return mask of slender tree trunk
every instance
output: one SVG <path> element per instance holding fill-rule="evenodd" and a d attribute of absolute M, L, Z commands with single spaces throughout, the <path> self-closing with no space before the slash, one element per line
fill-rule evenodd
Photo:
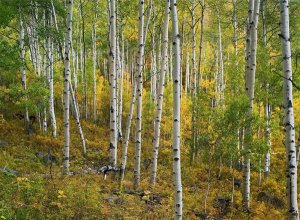
<path fill-rule="evenodd" d="M 89 118 L 88 117 L 88 105 L 87 88 L 87 82 L 86 65 L 86 50 L 85 33 L 85 20 L 84 16 L 83 5 L 82 0 L 80 0 L 80 8 L 82 23 L 82 38 L 83 48 L 82 61 L 83 81 L 84 103 L 84 111 L 85 119 Z"/>
<path fill-rule="evenodd" d="M 140 0 L 139 3 L 139 26 L 138 30 L 139 42 L 139 50 L 138 54 L 137 71 L 136 77 L 137 85 L 137 103 L 136 107 L 137 111 L 136 124 L 135 150 L 134 169 L 134 189 L 138 189 L 139 188 L 140 178 L 140 168 L 141 152 L 142 134 L 141 136 L 142 124 L 142 99 L 143 81 L 142 77 L 143 69 L 144 44 L 144 30 L 143 32 L 144 26 L 144 0 Z"/>
<path fill-rule="evenodd" d="M 183 216 L 182 209 L 183 209 L 182 192 L 181 174 L 180 153 L 180 113 L 181 99 L 180 76 L 180 38 L 178 26 L 177 8 L 177 4 L 176 0 L 171 0 L 171 11 L 172 21 L 173 43 L 174 58 L 173 79 L 173 107 L 174 111 L 173 120 L 173 166 L 174 188 L 175 193 L 174 208 L 174 215 L 175 213 L 174 219 L 181 220 Z"/>
<path fill-rule="evenodd" d="M 190 85 L 190 80 L 189 76 L 190 74 L 189 59 L 189 53 L 187 53 L 186 58 L 186 71 L 185 86 L 185 92 L 187 95 Z"/>
<path fill-rule="evenodd" d="M 250 0 L 249 3 L 248 29 L 247 32 L 247 41 L 250 40 L 250 46 L 251 47 L 247 48 L 248 41 L 246 44 L 246 52 L 249 52 L 248 59 L 246 62 L 247 67 L 246 68 L 246 91 L 248 96 L 249 102 L 249 107 L 247 115 L 251 119 L 253 111 L 254 93 L 255 78 L 256 68 L 256 59 L 257 37 L 257 30 L 258 20 L 260 1 L 254 1 Z M 245 128 L 245 152 L 245 157 L 243 173 L 243 203 L 245 208 L 248 209 L 250 208 L 250 157 L 252 137 L 252 127 L 249 123 Z"/>
<path fill-rule="evenodd" d="M 117 82 L 116 61 L 117 60 L 116 55 L 116 36 L 116 0 L 111 0 L 109 1 L 110 9 L 110 27 L 109 25 L 110 31 L 110 40 L 109 67 L 109 71 L 110 93 L 110 149 L 111 165 L 116 168 L 117 162 L 117 110 L 116 112 L 117 105 L 116 82 Z"/>
<path fill-rule="evenodd" d="M 225 87 L 224 72 L 224 68 L 223 53 L 222 34 L 221 27 L 220 14 L 218 9 L 217 8 L 218 14 L 218 23 L 219 41 L 219 47 L 220 65 L 220 84 L 220 99 L 223 108 L 225 107 L 224 104 L 224 93 Z"/>
<path fill-rule="evenodd" d="M 200 89 L 202 77 L 201 69 L 202 61 L 203 48 L 204 42 L 204 21 L 205 5 L 205 1 L 203 0 L 201 0 L 201 27 L 200 38 L 199 51 L 198 68 L 198 79 L 197 83 L 198 85 L 198 89 Z"/>
<path fill-rule="evenodd" d="M 170 8 L 170 0 L 166 0 L 165 3 L 165 14 L 163 26 L 162 31 L 163 29 L 162 38 L 163 36 L 162 60 L 160 64 L 160 68 L 159 75 L 160 78 L 159 81 L 157 99 L 155 118 L 154 131 L 154 137 L 152 143 L 153 143 L 152 164 L 151 174 L 150 181 L 152 185 L 155 185 L 156 181 L 157 171 L 158 149 L 159 149 L 160 133 L 161 121 L 163 105 L 163 97 L 165 81 L 165 76 L 167 71 L 168 53 L 168 32 Z"/>
<path fill-rule="evenodd" d="M 58 26 L 57 18 L 56 15 L 55 8 L 53 2 L 53 0 L 51 0 L 52 11 L 54 20 L 55 29 L 58 35 L 60 32 Z M 62 43 L 61 42 L 59 38 L 58 40 L 58 44 L 59 52 L 61 60 L 64 60 L 63 49 Z"/>
<path fill-rule="evenodd" d="M 265 128 L 265 138 L 267 142 L 268 147 L 268 151 L 265 156 L 264 161 L 264 178 L 267 178 L 270 172 L 270 159 L 271 153 L 270 155 L 271 145 L 271 138 L 270 123 L 271 115 L 269 102 L 268 98 L 268 94 L 264 101 L 264 109 L 266 125 Z M 267 42 L 267 35 L 265 11 L 266 9 L 266 0 L 262 0 L 262 25 L 263 30 L 262 31 L 264 44 L 267 52 L 268 47 Z M 267 94 L 269 93 L 269 83 L 267 83 L 266 82 L 265 87 Z"/>
<path fill-rule="evenodd" d="M 79 132 L 82 143 L 83 151 L 83 155 L 86 155 L 86 145 L 84 136 L 82 128 L 80 121 L 80 117 L 78 109 L 78 105 L 76 100 L 74 91 L 72 85 L 71 81 L 70 83 L 70 92 L 74 108 L 75 112 L 75 116 L 76 122 Z"/>
<path fill-rule="evenodd" d="M 92 34 L 93 38 L 92 40 L 93 52 L 93 119 L 95 123 L 97 120 L 97 77 L 96 73 L 97 55 L 97 50 L 96 45 L 97 37 L 96 30 L 97 24 L 96 26 L 97 18 L 97 10 L 98 2 L 97 0 L 95 7 L 95 17 L 93 25 L 93 30 Z"/>
<path fill-rule="evenodd" d="M 120 76 L 120 89 L 119 102 L 119 110 L 118 131 L 118 135 L 119 141 L 122 141 L 122 135 L 123 137 L 122 130 L 122 122 L 123 104 L 123 92 L 124 74 L 124 38 L 123 29 L 121 32 L 122 48 L 120 56 Z"/>
<path fill-rule="evenodd" d="M 234 33 L 233 42 L 235 55 L 237 56 L 237 24 L 236 9 L 236 0 L 232 0 L 233 6 L 233 25 Z"/>
<path fill-rule="evenodd" d="M 244 150 L 247 152 L 244 154 L 243 161 L 243 202 L 244 208 L 249 209 L 250 205 L 250 163 L 249 152 L 250 154 L 249 144 L 251 136 L 250 131 L 251 133 L 250 125 L 245 126 L 245 127 L 243 151 Z M 249 85 L 250 87 L 249 78 L 249 73 L 251 58 L 251 24 L 253 19 L 254 9 L 254 0 L 249 0 L 248 7 L 248 15 L 246 39 L 245 58 L 245 85 L 246 93 L 249 99 L 249 104 L 248 117 L 250 117 L 252 113 L 252 109 L 253 103 L 249 94 Z"/>
<path fill-rule="evenodd" d="M 67 3 L 67 7 L 68 11 L 66 24 L 65 45 L 65 54 L 64 59 L 65 57 L 64 66 L 65 70 L 64 75 L 64 93 L 63 97 L 64 119 L 64 140 L 63 161 L 63 170 L 64 174 L 69 174 L 69 158 L 70 136 L 70 122 L 69 118 L 70 116 L 69 112 L 70 100 L 70 85 L 71 81 L 70 76 L 70 59 L 71 51 L 72 27 L 72 12 L 73 2 L 72 0 L 68 0 Z"/>
<path fill-rule="evenodd" d="M 79 34 L 80 36 L 79 29 L 79 13 L 77 13 L 76 20 L 76 49 L 75 51 L 73 47 L 75 59 L 75 71 L 73 75 L 74 77 L 74 92 L 76 92 L 78 85 L 78 80 L 79 64 L 79 55 L 78 57 L 79 51 Z"/>
<path fill-rule="evenodd" d="M 299 161 L 299 157 L 300 143 L 300 132 L 299 130 L 298 137 L 298 143 L 296 147 L 296 160 L 297 166 L 298 168 Z"/>
<path fill-rule="evenodd" d="M 19 41 L 20 49 L 21 67 L 21 80 L 23 89 L 25 93 L 25 99 L 26 103 L 25 108 L 25 118 L 24 116 L 25 124 L 25 128 L 27 131 L 29 124 L 29 117 L 27 103 L 27 94 L 26 96 L 27 88 L 27 83 L 25 67 L 25 48 L 24 33 L 24 29 L 22 17 L 21 13 L 21 9 L 19 8 L 20 17 L 19 20 Z"/>
<path fill-rule="evenodd" d="M 182 42 L 181 46 L 182 44 L 181 49 L 181 60 L 184 60 L 184 47 L 185 43 L 184 42 L 185 38 L 184 27 L 184 22 L 182 18 L 182 25 L 181 30 L 182 28 L 181 33 L 182 36 L 181 41 Z M 180 75 L 181 77 L 180 82 L 182 93 L 183 91 L 183 66 L 182 64 L 180 68 L 181 75 Z"/>
<path fill-rule="evenodd" d="M 48 38 L 48 60 L 49 64 L 48 69 L 49 94 L 49 110 L 52 128 L 52 136 L 55 137 L 56 137 L 57 133 L 56 118 L 55 114 L 54 99 L 54 91 L 53 72 L 53 36 L 51 31 L 50 34 Z M 52 27 L 52 14 L 50 10 L 49 13 L 49 26 Z"/>
<path fill-rule="evenodd" d="M 128 146 L 130 134 L 132 118 L 133 116 L 134 106 L 136 99 L 136 83 L 133 83 L 132 86 L 132 95 L 129 112 L 127 120 L 127 122 L 125 134 L 125 140 L 123 144 L 122 162 L 121 167 L 121 181 L 124 179 L 126 166 L 127 162 L 127 158 Z"/>
<path fill-rule="evenodd" d="M 44 85 L 47 89 L 49 81 L 48 80 L 46 67 L 47 63 L 46 61 L 47 59 L 47 38 L 44 38 L 43 41 L 43 47 L 42 64 L 42 74 L 45 81 L 44 84 Z M 47 108 L 48 107 L 44 106 L 43 115 L 43 132 L 45 132 L 46 133 L 48 129 L 47 120 Z M 44 8 L 43 13 L 43 18 L 42 16 L 43 22 L 43 27 L 46 28 L 46 11 Z"/>
<path fill-rule="evenodd" d="M 192 74 L 193 78 L 192 83 L 192 103 L 193 101 L 192 109 L 192 136 L 191 153 L 190 151 L 191 156 L 190 161 L 193 162 L 195 157 L 195 154 L 197 146 L 197 141 L 196 132 L 197 134 L 196 127 L 196 107 L 195 107 L 197 88 L 197 82 L 196 63 L 196 44 L 195 23 L 195 0 L 192 0 L 192 12 L 191 10 L 192 16 Z"/>
<path fill-rule="evenodd" d="M 283 74 L 284 78 L 283 83 L 284 96 L 285 122 L 285 144 L 287 156 L 287 168 L 286 172 L 287 182 L 287 201 L 288 207 L 289 219 L 299 219 L 298 207 L 297 196 L 297 169 L 296 158 L 295 137 L 294 122 L 293 105 L 292 76 L 291 51 L 290 35 L 289 26 L 289 1 L 284 0 L 280 0 L 281 18 L 280 26 L 281 32 L 280 36 L 282 48 L 282 54 Z"/>
<path fill-rule="evenodd" d="M 155 23 L 153 24 L 152 37 L 152 43 L 151 60 L 151 90 L 152 100 L 156 105 L 157 98 L 156 100 L 157 94 L 157 76 L 156 59 L 156 53 L 155 46 L 156 48 L 155 39 Z"/>

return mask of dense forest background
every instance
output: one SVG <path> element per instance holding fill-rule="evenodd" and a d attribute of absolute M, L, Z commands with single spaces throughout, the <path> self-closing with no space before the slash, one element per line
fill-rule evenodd
<path fill-rule="evenodd" d="M 297 200 L 297 173 L 300 125 L 300 36 L 300 1 L 240 0 L 225 1 L 207 0 L 130 0 L 0 0 L 0 219 L 218 219 L 299 219 Z"/>

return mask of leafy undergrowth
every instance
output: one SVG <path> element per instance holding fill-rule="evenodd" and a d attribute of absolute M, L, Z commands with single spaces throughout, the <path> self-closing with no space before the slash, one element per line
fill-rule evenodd
<path fill-rule="evenodd" d="M 157 185 L 152 189 L 149 184 L 149 175 L 150 171 L 149 160 L 151 152 L 151 137 L 144 137 L 141 184 L 139 191 L 133 191 L 133 145 L 129 145 L 129 162 L 125 181 L 120 189 L 118 175 L 114 181 L 111 175 L 105 181 L 103 175 L 93 174 L 79 174 L 66 177 L 62 176 L 61 158 L 63 137 L 61 128 L 59 128 L 58 137 L 54 139 L 40 132 L 29 136 L 25 135 L 21 121 L 14 120 L 0 123 L 0 139 L 3 143 L 0 147 L 0 165 L 2 172 L 0 172 L 0 219 L 172 219 L 173 194 L 172 175 L 172 163 L 171 148 L 167 147 L 162 148 L 160 152 Z M 199 164 L 190 167 L 187 152 L 183 150 L 182 174 L 184 195 L 184 213 L 185 219 L 200 219 L 205 216 L 205 199 L 207 195 L 206 207 L 207 219 L 213 219 L 219 217 L 226 219 L 285 219 L 285 182 L 284 165 L 285 157 L 283 147 L 273 148 L 271 174 L 267 181 L 262 180 L 261 186 L 258 186 L 259 173 L 252 171 L 251 194 L 251 209 L 249 213 L 242 210 L 241 201 L 241 186 L 236 188 L 234 195 L 234 203 L 229 205 L 228 210 L 224 210 L 216 205 L 216 198 L 231 198 L 232 170 L 228 167 L 222 166 L 221 177 L 217 179 L 218 167 L 212 166 L 211 171 L 211 177 L 208 182 L 209 165 Z M 81 144 L 75 124 L 72 125 L 71 163 L 71 171 L 79 171 L 88 167 L 98 168 L 108 164 L 108 142 L 109 135 L 108 130 L 87 122 L 83 122 L 84 131 L 87 141 L 87 156 L 85 161 L 81 154 Z M 282 201 L 283 205 L 260 201 L 257 199 L 260 192 L 264 192 L 277 198 Z M 37 153 L 50 152 L 58 160 L 52 164 L 46 163 L 42 158 L 38 158 Z M 241 171 L 234 171 L 235 178 L 242 180 Z M 208 194 L 205 192 L 209 188 Z"/>

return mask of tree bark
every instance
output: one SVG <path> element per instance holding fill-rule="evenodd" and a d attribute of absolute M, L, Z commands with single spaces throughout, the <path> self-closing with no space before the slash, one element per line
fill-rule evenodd
<path fill-rule="evenodd" d="M 63 161 L 63 173 L 67 175 L 69 174 L 69 158 L 70 136 L 70 123 L 69 119 L 70 115 L 69 113 L 70 99 L 70 86 L 69 86 L 71 82 L 70 76 L 70 58 L 72 34 L 72 12 L 73 2 L 72 0 L 68 0 L 67 3 L 67 11 L 68 11 L 66 23 L 65 45 L 64 66 L 65 70 L 64 75 L 64 90 L 63 97 L 64 119 L 64 140 Z"/>
<path fill-rule="evenodd" d="M 284 80 L 283 81 L 284 99 L 285 119 L 284 123 L 285 127 L 285 142 L 287 161 L 287 168 L 286 172 L 287 182 L 287 201 L 288 207 L 289 219 L 299 219 L 298 207 L 297 198 L 297 168 L 296 159 L 295 136 L 294 124 L 293 103 L 293 92 L 292 90 L 293 86 L 291 81 L 292 79 L 291 49 L 290 37 L 289 24 L 289 1 L 284 0 L 280 0 L 281 18 L 280 27 L 281 31 L 280 35 L 282 50 L 282 60 Z"/>
<path fill-rule="evenodd" d="M 84 157 L 86 154 L 86 144 L 82 128 L 80 121 L 80 117 L 78 109 L 78 104 L 76 100 L 74 91 L 72 85 L 71 81 L 70 84 L 70 92 L 73 104 L 75 111 L 75 116 L 76 122 L 79 132 L 80 137 L 82 142 L 83 152 Z"/>
<path fill-rule="evenodd" d="M 110 31 L 110 37 L 109 68 L 109 72 L 110 94 L 110 151 L 111 165 L 116 168 L 117 162 L 117 110 L 116 112 L 117 105 L 116 82 L 117 82 L 116 77 L 117 79 L 116 64 L 116 6 L 116 0 L 111 0 L 109 1 L 110 9 L 110 17 L 109 22 L 110 20 L 110 27 L 109 25 Z"/>
<path fill-rule="evenodd" d="M 51 121 L 52 129 L 52 136 L 55 137 L 56 137 L 57 133 L 56 118 L 55 114 L 54 97 L 54 91 L 53 72 L 53 35 L 51 31 L 50 34 L 48 38 L 48 74 L 49 92 L 49 112 Z M 52 25 L 52 14 L 50 10 L 49 12 L 49 27 L 53 26 Z"/>
<path fill-rule="evenodd" d="M 250 0 L 249 3 L 248 28 L 247 32 L 246 48 L 246 52 L 248 52 L 248 57 L 246 61 L 246 90 L 248 97 L 249 101 L 249 105 L 247 115 L 248 118 L 251 118 L 253 113 L 254 93 L 255 77 L 256 69 L 256 59 L 257 37 L 257 30 L 258 20 L 260 1 L 254 1 Z M 245 141 L 244 145 L 245 152 L 243 174 L 243 202 L 244 208 L 249 209 L 250 207 L 250 158 L 252 138 L 252 127 L 249 123 L 245 128 Z M 249 49 L 247 46 L 250 46 Z"/>
<path fill-rule="evenodd" d="M 153 146 L 152 157 L 152 161 L 151 174 L 150 181 L 152 185 L 155 185 L 156 181 L 157 171 L 157 167 L 158 153 L 160 137 L 160 131 L 162 114 L 163 104 L 163 97 L 165 82 L 165 76 L 167 71 L 168 53 L 168 34 L 170 7 L 170 0 L 166 0 L 165 3 L 164 21 L 162 29 L 163 30 L 162 37 L 163 38 L 162 59 L 160 65 L 159 77 L 160 77 L 159 81 L 157 99 L 155 118 L 154 131 Z"/>
<path fill-rule="evenodd" d="M 29 124 L 29 117 L 27 103 L 27 94 L 26 96 L 27 88 L 27 83 L 25 67 L 26 63 L 25 62 L 25 47 L 24 32 L 23 19 L 22 21 L 21 9 L 19 8 L 20 17 L 19 20 L 19 40 L 20 50 L 21 66 L 21 70 L 20 68 L 21 74 L 21 80 L 23 89 L 25 93 L 25 99 L 26 103 L 25 108 L 25 118 L 24 116 L 25 124 L 25 128 L 27 131 L 27 127 Z"/>
<path fill-rule="evenodd" d="M 97 13 L 98 1 L 96 1 L 95 10 L 95 18 L 93 24 L 93 29 L 92 34 L 93 40 L 92 38 L 93 62 L 93 119 L 95 123 L 97 120 L 97 77 L 96 73 L 97 57 L 97 50 L 96 46 L 97 36 L 96 32 L 97 24 L 96 26 L 98 11 Z"/>
<path fill-rule="evenodd" d="M 180 115 L 181 97 L 180 74 L 180 38 L 178 26 L 177 8 L 177 4 L 176 0 L 171 0 L 171 5 L 170 9 L 171 9 L 172 22 L 173 44 L 174 57 L 173 80 L 173 109 L 174 113 L 173 118 L 173 145 L 172 143 L 173 149 L 173 170 L 174 186 L 175 194 L 174 207 L 175 205 L 174 214 L 174 219 L 182 220 L 183 216 L 182 209 L 183 208 L 182 193 L 181 173 L 180 156 Z"/>
<path fill-rule="evenodd" d="M 143 69 L 144 44 L 144 30 L 143 32 L 144 26 L 144 0 L 140 0 L 139 3 L 139 26 L 138 30 L 139 42 L 138 60 L 137 65 L 137 72 L 136 76 L 137 86 L 137 102 L 136 107 L 137 111 L 136 124 L 135 150 L 134 167 L 134 188 L 135 190 L 139 188 L 140 178 L 140 168 L 141 152 L 142 134 L 141 136 L 142 124 L 142 99 L 143 81 L 142 77 Z"/>
<path fill-rule="evenodd" d="M 121 181 L 123 181 L 125 175 L 125 171 L 127 162 L 127 156 L 129 139 L 130 133 L 131 125 L 133 114 L 134 106 L 136 99 L 136 83 L 133 83 L 132 86 L 132 96 L 131 101 L 130 108 L 127 120 L 125 135 L 125 140 L 123 144 L 123 148 L 121 170 Z"/>

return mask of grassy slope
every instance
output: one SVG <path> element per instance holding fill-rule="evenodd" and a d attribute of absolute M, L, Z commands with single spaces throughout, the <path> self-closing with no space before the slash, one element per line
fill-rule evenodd
<path fill-rule="evenodd" d="M 159 160 L 158 182 L 154 190 L 149 188 L 149 168 L 142 162 L 142 176 L 141 190 L 149 190 L 161 198 L 161 205 L 146 204 L 147 198 L 134 194 L 128 194 L 132 191 L 133 163 L 133 145 L 129 145 L 129 165 L 122 193 L 118 189 L 118 184 L 109 177 L 105 182 L 102 175 L 90 174 L 61 177 L 61 164 L 54 164 L 52 168 L 53 177 L 47 176 L 43 177 L 39 174 L 50 174 L 50 167 L 35 159 L 35 152 L 46 151 L 51 147 L 51 152 L 61 160 L 63 135 L 60 127 L 58 139 L 53 139 L 39 132 L 29 137 L 25 135 L 20 121 L 14 120 L 0 123 L 0 140 L 8 142 L 8 147 L 0 150 L 0 166 L 16 170 L 21 174 L 16 176 L 0 172 L 0 219 L 143 219 L 172 219 L 173 192 L 172 187 L 172 165 L 171 148 L 161 149 Z M 230 208 L 230 212 L 226 215 L 226 219 L 283 219 L 285 215 L 285 209 L 276 209 L 272 205 L 256 201 L 257 195 L 260 191 L 269 192 L 281 198 L 285 199 L 284 148 L 278 146 L 271 152 L 275 153 L 271 159 L 271 176 L 258 187 L 258 174 L 252 171 L 252 203 L 251 214 L 249 215 L 241 211 L 241 189 L 236 189 L 234 206 Z M 79 136 L 74 123 L 72 125 L 71 170 L 80 170 L 87 166 L 99 167 L 107 164 L 109 130 L 83 121 L 83 126 L 87 141 L 88 156 L 85 163 L 82 157 Z M 194 213 L 204 211 L 204 199 L 207 186 L 208 169 L 207 165 L 188 166 L 188 157 L 184 152 L 182 173 L 184 194 L 184 211 L 185 219 L 199 219 Z M 207 212 L 211 216 L 218 216 L 218 209 L 213 207 L 213 199 L 219 196 L 230 196 L 231 188 L 231 172 L 228 167 L 223 167 L 221 180 L 216 179 L 217 169 L 215 166 L 212 170 L 212 176 L 207 205 Z M 149 158 L 151 150 L 151 136 L 146 136 L 143 147 L 144 153 L 143 158 Z M 238 170 L 235 177 L 242 179 L 242 175 Z M 61 119 L 58 119 L 58 124 L 61 124 Z"/>

